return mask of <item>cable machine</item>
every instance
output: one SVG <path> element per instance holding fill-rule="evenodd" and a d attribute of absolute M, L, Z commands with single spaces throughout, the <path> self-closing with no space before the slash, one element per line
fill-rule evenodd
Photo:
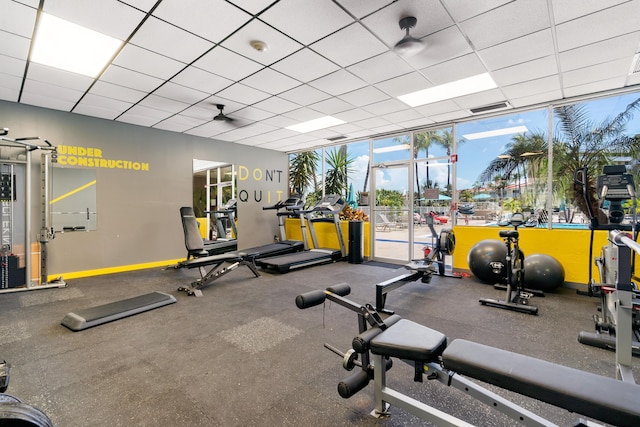
<path fill-rule="evenodd" d="M 38 140 L 40 137 L 8 138 L 9 129 L 3 127 L 0 131 L 0 146 L 15 148 L 24 150 L 24 161 L 19 154 L 15 159 L 0 159 L 0 198 L 2 205 L 2 217 L 0 222 L 2 234 L 0 288 L 0 293 L 52 288 L 67 287 L 62 276 L 48 283 L 47 257 L 48 253 L 48 242 L 55 237 L 50 218 L 50 196 L 51 192 L 50 171 L 50 164 L 56 161 L 57 155 L 56 148 L 49 141 L 45 140 L 46 145 L 39 145 L 27 141 Z M 38 235 L 40 246 L 40 277 L 33 277 L 32 273 L 31 240 L 31 214 L 32 152 L 38 150 L 42 151 L 40 168 L 41 176 L 41 229 Z M 20 195 L 24 195 L 24 274 L 18 266 L 18 257 L 13 252 L 17 219 L 15 214 Z M 19 165 L 24 166 L 24 190 L 18 194 L 16 178 L 20 169 Z"/>

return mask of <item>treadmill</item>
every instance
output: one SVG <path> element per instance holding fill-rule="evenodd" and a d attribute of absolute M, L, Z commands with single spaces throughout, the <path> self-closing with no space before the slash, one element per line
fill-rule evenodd
<path fill-rule="evenodd" d="M 278 241 L 263 245 L 246 249 L 239 251 L 244 256 L 251 258 L 255 260 L 262 258 L 271 257 L 288 254 L 304 250 L 304 243 L 301 241 L 287 239 L 285 227 L 285 220 L 289 217 L 298 217 L 304 205 L 304 201 L 300 197 L 292 196 L 286 200 L 280 201 L 273 205 L 263 207 L 262 210 L 277 210 L 276 214 L 278 218 L 280 237 Z"/>
<path fill-rule="evenodd" d="M 295 269 L 338 261 L 346 258 L 346 250 L 340 224 L 339 214 L 343 209 L 346 204 L 345 200 L 339 195 L 327 195 L 320 200 L 311 210 L 300 210 L 300 216 L 303 241 L 305 250 L 301 252 L 286 255 L 257 259 L 255 264 L 264 269 L 281 273 L 285 273 Z M 331 222 L 334 224 L 338 239 L 340 249 L 324 248 L 319 248 L 314 226 L 315 222 Z M 314 249 L 309 249 L 305 219 L 308 225 Z M 325 216 L 319 218 L 313 215 L 324 214 Z"/>
<path fill-rule="evenodd" d="M 237 208 L 237 199 L 230 199 L 218 210 L 203 212 L 206 214 L 211 214 L 216 222 L 216 229 L 218 238 L 215 240 L 204 240 L 204 250 L 208 252 L 209 255 L 215 255 L 237 250 L 237 238 L 226 238 L 227 231 L 224 222 L 228 221 L 233 232 L 233 235 L 237 236 L 237 230 L 235 222 L 235 215 Z"/>

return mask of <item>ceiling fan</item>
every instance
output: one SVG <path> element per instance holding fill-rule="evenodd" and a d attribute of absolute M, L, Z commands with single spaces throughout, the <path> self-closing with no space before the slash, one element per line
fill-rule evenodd
<path fill-rule="evenodd" d="M 394 46 L 393 50 L 400 55 L 405 56 L 411 56 L 416 54 L 423 50 L 426 46 L 424 42 L 410 35 L 409 30 L 417 25 L 417 18 L 410 16 L 402 18 L 399 22 L 400 29 L 406 30 L 405 36 L 398 42 Z"/>
<path fill-rule="evenodd" d="M 220 111 L 217 115 L 213 117 L 213 120 L 217 121 L 232 122 L 236 119 L 229 117 L 223 113 L 223 110 L 225 106 L 222 104 L 216 104 L 216 108 Z"/>

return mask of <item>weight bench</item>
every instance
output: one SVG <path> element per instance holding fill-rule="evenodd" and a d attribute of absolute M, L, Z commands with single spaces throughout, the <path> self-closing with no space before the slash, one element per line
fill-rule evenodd
<path fill-rule="evenodd" d="M 167 305 L 176 302 L 176 298 L 171 295 L 160 292 L 153 292 L 147 294 L 86 309 L 75 312 L 68 313 L 63 319 L 61 324 L 73 331 L 79 331 L 105 323 L 113 321 Z"/>
<path fill-rule="evenodd" d="M 189 287 L 180 287 L 177 291 L 185 291 L 188 295 L 202 296 L 202 289 L 217 279 L 241 266 L 245 266 L 251 270 L 255 277 L 259 277 L 260 275 L 255 264 L 254 258 L 243 253 L 229 253 L 196 258 L 178 263 L 176 268 L 187 268 L 189 269 L 198 268 L 201 278 L 191 283 Z"/>
<path fill-rule="evenodd" d="M 350 292 L 348 285 L 337 285 L 322 291 L 312 291 L 296 296 L 296 305 L 302 310 L 322 303 L 327 299 L 358 314 L 359 335 L 352 340 L 352 348 L 344 353 L 325 343 L 326 348 L 343 357 L 343 367 L 350 372 L 356 365 L 362 368 L 338 384 L 338 393 L 344 398 L 350 398 L 374 380 L 374 416 L 388 415 L 388 405 L 393 405 L 436 425 L 459 426 L 469 424 L 449 414 L 387 387 L 386 376 L 392 365 L 392 357 L 414 365 L 414 381 L 423 382 L 423 376 L 454 388 L 506 415 L 519 424 L 530 426 L 550 426 L 554 424 L 485 388 L 470 379 L 473 378 L 603 422 L 625 427 L 638 426 L 640 418 L 640 386 L 630 382 L 621 381 L 461 339 L 453 340 L 448 346 L 446 336 L 442 333 L 393 314 L 384 319 L 370 304 L 360 305 L 343 297 Z M 581 420 L 579 425 L 600 425 L 592 421 Z"/>
<path fill-rule="evenodd" d="M 454 340 L 447 346 L 444 334 L 411 321 L 403 319 L 373 337 L 370 342 L 371 353 L 378 357 L 379 361 L 374 358 L 374 376 L 384 376 L 384 369 L 376 369 L 383 357 L 393 357 L 413 362 L 416 367 L 416 381 L 422 381 L 417 376 L 423 372 L 423 365 L 435 362 L 441 357 L 443 367 L 452 375 L 464 375 L 565 409 L 601 421 L 619 426 L 638 426 L 640 421 L 640 389 L 638 385 L 586 372 L 538 359 L 461 339 Z M 385 400 L 384 381 L 378 394 Z M 384 406 L 379 406 L 380 411 L 385 411 Z"/>

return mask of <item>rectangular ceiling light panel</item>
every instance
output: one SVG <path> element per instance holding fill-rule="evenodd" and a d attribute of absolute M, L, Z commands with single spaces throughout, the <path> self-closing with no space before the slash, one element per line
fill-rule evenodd
<path fill-rule="evenodd" d="M 122 41 L 42 12 L 35 37 L 35 41 L 30 60 L 37 63 L 95 78 L 104 68 L 123 43 Z"/>
<path fill-rule="evenodd" d="M 399 96 L 398 99 L 410 106 L 415 107 L 440 101 L 454 98 L 495 88 L 498 86 L 496 84 L 488 73 L 482 74 L 455 81 Z"/>
<path fill-rule="evenodd" d="M 286 129 L 292 130 L 301 133 L 305 133 L 334 126 L 346 123 L 345 121 L 335 118 L 331 116 L 327 116 L 300 123 L 286 127 Z"/>

